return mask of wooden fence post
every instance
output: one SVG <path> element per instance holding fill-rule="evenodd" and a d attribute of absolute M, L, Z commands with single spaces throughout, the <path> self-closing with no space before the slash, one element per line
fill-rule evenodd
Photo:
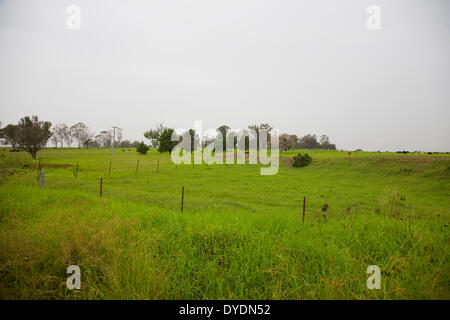
<path fill-rule="evenodd" d="M 305 218 L 305 209 L 306 201 L 306 197 L 304 197 L 303 200 L 303 217 L 302 219 L 304 224 Z"/>
<path fill-rule="evenodd" d="M 111 170 L 112 162 L 110 159 L 108 174 L 108 176 L 110 176 Z"/>
<path fill-rule="evenodd" d="M 182 191 L 181 206 L 181 212 L 183 212 L 184 204 L 184 186 L 182 186 Z"/>
<path fill-rule="evenodd" d="M 41 162 L 41 158 L 39 158 L 39 162 L 37 168 L 37 172 L 39 178 L 40 175 Z"/>
<path fill-rule="evenodd" d="M 159 172 L 159 159 L 158 157 L 157 168 L 157 172 Z"/>
<path fill-rule="evenodd" d="M 137 161 L 135 173 L 136 175 L 138 171 L 139 161 L 138 159 Z"/>
<path fill-rule="evenodd" d="M 42 169 L 42 165 L 41 158 L 39 158 L 39 161 L 37 169 L 37 178 L 39 181 L 41 173 Z"/>
<path fill-rule="evenodd" d="M 100 178 L 100 197 L 102 197 L 102 186 L 103 178 Z"/>

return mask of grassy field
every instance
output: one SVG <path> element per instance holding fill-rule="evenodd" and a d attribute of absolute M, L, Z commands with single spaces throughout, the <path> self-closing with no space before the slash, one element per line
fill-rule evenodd
<path fill-rule="evenodd" d="M 271 176 L 260 176 L 259 165 L 173 165 L 168 154 L 162 155 L 153 150 L 144 156 L 137 155 L 134 149 L 117 149 L 113 158 L 110 150 L 44 149 L 37 154 L 44 162 L 45 187 L 40 188 L 37 179 L 37 162 L 24 152 L 12 153 L 1 150 L 0 220 L 0 298 L 39 299 L 417 299 L 450 299 L 449 280 L 450 157 L 446 155 L 407 155 L 391 153 L 309 151 L 314 161 L 308 168 L 289 168 L 288 161 L 296 152 L 283 153 L 278 174 Z M 66 290 L 66 267 L 73 264 L 81 267 L 81 290 Z M 381 290 L 369 290 L 366 286 L 368 265 L 378 265 L 381 269 Z M 302 203 L 306 195 L 306 222 L 302 223 Z M 184 212 L 180 211 L 182 185 L 185 189 Z M 103 176 L 103 197 L 99 197 L 99 180 Z M 77 162 L 79 166 L 78 178 L 73 172 Z M 324 213 L 321 209 L 326 203 L 329 207 Z"/>

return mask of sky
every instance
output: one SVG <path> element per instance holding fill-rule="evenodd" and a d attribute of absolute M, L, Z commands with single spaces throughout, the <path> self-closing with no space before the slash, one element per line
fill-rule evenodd
<path fill-rule="evenodd" d="M 282 132 L 297 134 L 327 134 L 339 149 L 434 151 L 450 151 L 450 0 L 305 0 L 73 0 L 0 0 L 0 120 L 2 124 L 15 123 L 23 116 L 36 114 L 43 120 L 71 125 L 82 121 L 97 132 L 116 126 L 123 128 L 124 139 L 144 141 L 143 132 L 161 123 L 177 129 L 193 127 L 194 121 L 202 121 L 204 130 L 225 124 L 235 129 L 258 123 L 268 123 Z M 67 8 L 70 4 L 80 7 L 81 29 L 69 29 Z M 367 7 L 377 5 L 380 9 L 380 29 L 369 29 Z"/>

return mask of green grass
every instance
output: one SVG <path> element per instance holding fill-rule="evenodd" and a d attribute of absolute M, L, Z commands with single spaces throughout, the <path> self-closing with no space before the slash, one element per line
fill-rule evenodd
<path fill-rule="evenodd" d="M 116 149 L 113 159 L 110 150 L 44 149 L 37 154 L 44 162 L 45 188 L 39 188 L 36 171 L 37 163 L 25 153 L 2 152 L 2 182 L 0 189 L 0 298 L 55 299 L 415 299 L 450 298 L 449 281 L 450 156 L 446 155 L 407 155 L 391 153 L 308 151 L 314 160 L 310 166 L 299 169 L 289 167 L 288 160 L 299 151 L 283 152 L 278 175 L 260 176 L 260 165 L 173 165 L 168 154 L 161 155 L 152 149 L 146 156 L 137 155 L 134 149 Z M 81 268 L 81 290 L 66 290 L 66 268 L 73 263 Z M 368 265 L 378 265 L 381 269 L 382 290 L 369 290 L 366 286 Z M 307 199 L 305 224 L 301 219 L 303 195 Z M 180 211 L 182 185 L 185 189 L 184 212 Z M 103 197 L 99 196 L 99 178 L 103 176 Z M 78 178 L 74 179 L 73 168 L 79 162 Z M 325 203 L 330 207 L 324 214 L 321 209 Z M 109 163 L 112 158 L 112 170 L 108 177 Z M 137 159 L 140 167 L 135 175 Z"/>

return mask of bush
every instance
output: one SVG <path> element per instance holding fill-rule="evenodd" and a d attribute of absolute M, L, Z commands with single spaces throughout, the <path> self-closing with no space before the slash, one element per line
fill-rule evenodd
<path fill-rule="evenodd" d="M 299 153 L 298 155 L 293 157 L 292 167 L 304 167 L 309 165 L 310 163 L 311 165 L 312 160 L 311 156 L 308 155 L 308 153 L 303 154 L 303 155 Z"/>
<path fill-rule="evenodd" d="M 137 147 L 136 150 L 137 152 L 143 155 L 145 155 L 150 148 L 145 144 L 143 143 L 145 142 L 141 142 Z"/>

